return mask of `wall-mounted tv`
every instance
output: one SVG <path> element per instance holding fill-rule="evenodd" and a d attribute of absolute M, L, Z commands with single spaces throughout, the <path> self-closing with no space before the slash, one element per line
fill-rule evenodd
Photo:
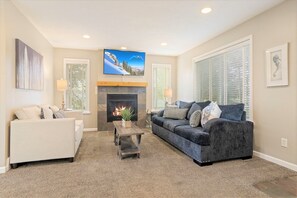
<path fill-rule="evenodd" d="M 145 63 L 145 52 L 127 51 L 115 50 L 109 49 L 105 49 L 104 52 L 103 74 L 118 75 L 143 76 L 144 75 Z"/>

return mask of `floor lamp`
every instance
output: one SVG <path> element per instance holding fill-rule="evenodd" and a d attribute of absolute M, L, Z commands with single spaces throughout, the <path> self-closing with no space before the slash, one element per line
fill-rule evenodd
<path fill-rule="evenodd" d="M 164 93 L 165 103 L 165 107 L 169 104 L 171 103 L 172 93 L 172 89 L 170 88 L 166 88 L 168 89 L 164 89 Z"/>
<path fill-rule="evenodd" d="M 57 91 L 63 92 L 62 95 L 63 93 L 62 98 L 62 108 L 60 109 L 64 110 L 65 108 L 64 93 L 67 89 L 67 80 L 61 79 L 59 80 L 57 80 Z"/>

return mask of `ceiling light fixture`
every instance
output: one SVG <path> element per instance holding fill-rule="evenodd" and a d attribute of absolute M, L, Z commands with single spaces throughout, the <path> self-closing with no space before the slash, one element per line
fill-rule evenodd
<path fill-rule="evenodd" d="M 127 50 L 127 47 L 122 46 L 121 49 L 123 50 Z"/>
<path fill-rule="evenodd" d="M 82 36 L 83 38 L 88 39 L 90 38 L 90 36 L 86 34 Z"/>
<path fill-rule="evenodd" d="M 168 43 L 165 42 L 161 43 L 161 46 L 167 46 L 167 44 Z"/>
<path fill-rule="evenodd" d="M 209 7 L 206 7 L 202 9 L 201 12 L 201 13 L 206 14 L 211 12 L 213 10 Z"/>

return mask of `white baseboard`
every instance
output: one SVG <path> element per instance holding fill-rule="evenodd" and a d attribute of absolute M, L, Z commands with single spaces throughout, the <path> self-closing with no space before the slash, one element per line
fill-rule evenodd
<path fill-rule="evenodd" d="M 10 168 L 10 159 L 8 158 L 7 157 L 6 166 L 2 167 L 0 167 L 0 174 L 7 172 Z"/>
<path fill-rule="evenodd" d="M 97 128 L 84 128 L 84 132 L 87 132 L 98 131 Z"/>
<path fill-rule="evenodd" d="M 253 151 L 254 155 L 258 157 L 274 163 L 287 168 L 297 172 L 297 165 L 280 159 L 267 155 L 257 151 Z"/>

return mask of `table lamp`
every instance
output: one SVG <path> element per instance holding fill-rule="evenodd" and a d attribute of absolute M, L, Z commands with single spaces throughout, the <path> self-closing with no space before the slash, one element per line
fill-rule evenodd
<path fill-rule="evenodd" d="M 62 110 L 66 109 L 65 108 L 64 95 L 64 93 L 67 89 L 67 80 L 61 79 L 59 80 L 57 80 L 57 91 L 63 92 L 62 101 Z"/>
<path fill-rule="evenodd" d="M 164 92 L 165 104 L 165 108 L 168 104 L 169 103 L 171 102 L 172 94 L 172 89 L 170 88 L 166 88 L 165 90 L 164 88 Z"/>

